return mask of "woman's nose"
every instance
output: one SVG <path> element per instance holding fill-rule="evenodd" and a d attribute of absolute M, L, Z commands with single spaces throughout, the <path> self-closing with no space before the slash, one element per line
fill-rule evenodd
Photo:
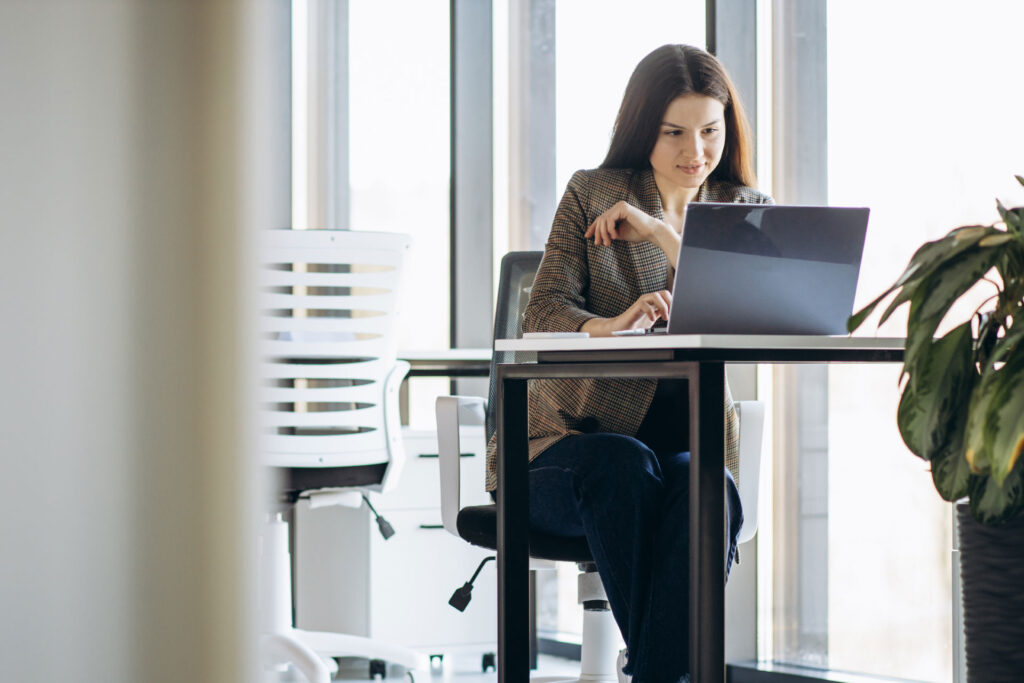
<path fill-rule="evenodd" d="M 687 157 L 687 160 L 695 160 L 701 158 L 703 154 L 703 141 L 697 136 L 686 136 L 683 141 L 682 148 L 683 155 Z"/>

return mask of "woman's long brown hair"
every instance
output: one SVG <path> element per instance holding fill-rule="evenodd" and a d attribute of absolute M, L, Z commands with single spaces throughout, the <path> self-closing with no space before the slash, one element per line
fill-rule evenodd
<path fill-rule="evenodd" d="M 750 128 L 734 86 L 721 63 L 713 56 L 702 49 L 685 45 L 663 45 L 644 57 L 633 72 L 627 85 L 615 124 L 609 150 L 600 168 L 628 168 L 640 170 L 650 168 L 650 158 L 669 104 L 679 96 L 694 94 L 708 96 L 720 102 L 724 108 L 726 138 L 722 159 L 709 177 L 748 187 L 756 187 Z"/>

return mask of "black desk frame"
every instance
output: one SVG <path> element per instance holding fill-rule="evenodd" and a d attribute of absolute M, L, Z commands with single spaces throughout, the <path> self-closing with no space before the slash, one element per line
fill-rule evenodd
<path fill-rule="evenodd" d="M 695 348 L 606 351 L 553 351 L 538 353 L 538 362 L 501 364 L 497 368 L 498 487 L 497 491 L 498 619 L 498 674 L 500 683 L 526 683 L 529 678 L 528 486 L 527 383 L 529 379 L 600 378 L 688 379 L 689 393 L 691 461 L 690 496 L 690 644 L 691 680 L 695 683 L 724 683 L 724 577 L 720 560 L 725 554 L 724 513 L 724 419 L 725 363 L 902 362 L 902 348 L 790 348 L 768 349 L 732 348 Z"/>

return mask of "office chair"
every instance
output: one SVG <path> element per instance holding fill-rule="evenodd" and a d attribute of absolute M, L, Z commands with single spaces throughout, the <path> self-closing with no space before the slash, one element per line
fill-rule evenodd
<path fill-rule="evenodd" d="M 496 550 L 497 505 L 460 507 L 460 425 L 485 423 L 488 440 L 496 430 L 495 397 L 496 393 L 495 370 L 497 364 L 512 361 L 511 352 L 495 352 L 492 357 L 491 378 L 487 401 L 479 397 L 445 396 L 437 398 L 436 409 L 439 451 L 442 520 L 446 530 L 477 546 Z M 531 530 L 529 538 L 531 569 L 550 567 L 551 560 L 575 562 L 581 570 L 578 583 L 578 601 L 584 607 L 580 682 L 617 681 L 616 660 L 621 639 L 585 538 L 563 538 Z M 751 540 L 756 530 L 764 416 L 764 404 L 757 401 L 742 401 L 735 404 L 739 421 L 739 464 L 734 476 L 744 510 L 744 523 L 739 534 L 739 543 Z M 511 252 L 502 259 L 494 329 L 494 339 L 519 338 L 530 289 L 543 252 Z M 452 597 L 453 606 L 465 609 L 475 576 Z"/>
<path fill-rule="evenodd" d="M 260 294 L 261 439 L 262 462 L 273 470 L 279 484 L 278 503 L 289 508 L 300 498 L 311 500 L 313 505 L 369 505 L 368 493 L 387 491 L 399 477 L 404 461 L 397 401 L 399 387 L 410 366 L 397 359 L 397 291 L 410 240 L 406 235 L 332 230 L 273 230 L 262 236 Z M 370 675 L 385 675 L 388 661 L 411 670 L 428 670 L 428 658 L 409 649 L 354 635 L 300 630 L 293 627 L 288 523 L 277 513 L 267 526 L 262 541 L 263 568 L 262 651 L 268 666 L 290 661 L 312 683 L 328 683 L 336 665 L 334 658 L 345 656 L 370 658 Z M 378 516 L 381 533 L 387 538 L 394 531 Z"/>

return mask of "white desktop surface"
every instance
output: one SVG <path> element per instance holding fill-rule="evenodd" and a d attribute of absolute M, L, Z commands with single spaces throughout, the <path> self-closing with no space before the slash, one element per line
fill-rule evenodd
<path fill-rule="evenodd" d="M 904 349 L 905 338 L 855 337 L 841 336 L 747 335 L 679 335 L 651 334 L 633 336 L 561 338 L 495 339 L 495 351 L 536 352 L 659 349 L 773 349 L 781 350 L 820 349 L 864 350 L 873 349 Z"/>
<path fill-rule="evenodd" d="M 490 348 L 458 348 L 454 349 L 426 350 L 416 349 L 398 350 L 397 358 L 413 362 L 457 362 L 490 361 L 492 353 Z"/>

